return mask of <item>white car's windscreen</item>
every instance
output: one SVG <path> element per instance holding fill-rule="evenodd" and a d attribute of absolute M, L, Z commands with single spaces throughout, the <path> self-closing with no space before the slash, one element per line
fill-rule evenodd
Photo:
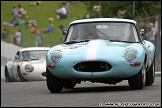
<path fill-rule="evenodd" d="M 33 60 L 31 59 L 44 59 L 45 61 L 46 57 L 47 51 L 43 50 L 33 50 L 35 51 L 31 50 L 33 51 L 25 51 L 21 52 L 20 57 L 20 61 L 29 59 Z"/>

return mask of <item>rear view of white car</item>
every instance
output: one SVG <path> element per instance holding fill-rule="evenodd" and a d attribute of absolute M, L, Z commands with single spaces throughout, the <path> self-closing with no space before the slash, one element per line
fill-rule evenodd
<path fill-rule="evenodd" d="M 30 81 L 45 81 L 46 79 L 46 55 L 47 51 L 51 48 L 47 47 L 30 47 L 21 49 L 19 51 L 18 50 L 13 61 L 10 61 L 6 64 L 5 69 L 5 81 L 8 82 L 12 82 L 17 81 L 21 82 Z"/>

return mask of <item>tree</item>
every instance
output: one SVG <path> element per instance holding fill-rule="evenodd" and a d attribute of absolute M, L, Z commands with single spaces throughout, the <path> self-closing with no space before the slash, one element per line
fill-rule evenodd
<path fill-rule="evenodd" d="M 93 9 L 94 6 L 97 5 L 101 4 L 102 9 L 101 10 L 101 17 L 118 17 L 120 16 L 118 14 L 122 11 L 127 11 L 120 17 L 127 18 L 131 18 L 129 19 L 133 18 L 133 1 L 83 1 L 81 2 L 85 3 L 86 7 L 87 7 L 87 11 L 90 13 L 91 17 L 98 17 L 98 16 L 94 10 Z M 139 19 L 139 17 L 145 18 L 148 16 L 146 15 L 153 16 L 157 14 L 161 14 L 161 1 L 135 1 L 135 18 L 138 19 Z M 138 12 L 139 14 L 139 15 L 137 14 Z"/>

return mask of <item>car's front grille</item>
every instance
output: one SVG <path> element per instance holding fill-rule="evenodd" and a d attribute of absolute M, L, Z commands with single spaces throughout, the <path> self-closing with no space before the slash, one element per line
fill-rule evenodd
<path fill-rule="evenodd" d="M 43 72 L 42 75 L 44 77 L 46 77 L 46 72 Z"/>
<path fill-rule="evenodd" d="M 111 65 L 105 62 L 97 61 L 93 61 L 89 62 L 82 62 L 75 65 L 74 68 L 76 71 L 85 72 L 98 72 L 107 71 L 111 69 Z"/>

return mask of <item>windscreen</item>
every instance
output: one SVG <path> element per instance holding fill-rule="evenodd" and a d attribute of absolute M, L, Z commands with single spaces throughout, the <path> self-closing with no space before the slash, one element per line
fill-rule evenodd
<path fill-rule="evenodd" d="M 111 22 L 105 23 L 105 22 L 103 23 L 85 23 L 72 25 L 69 29 L 69 31 L 67 37 L 65 41 L 66 42 L 77 40 L 80 41 L 80 40 L 93 39 L 103 39 L 111 41 L 120 41 L 135 42 L 139 42 L 136 29 L 134 25 L 130 23 L 123 23 L 115 22 L 117 23 Z"/>
<path fill-rule="evenodd" d="M 21 52 L 20 57 L 20 61 L 29 59 L 33 60 L 31 59 L 44 59 L 45 60 L 46 59 L 46 55 L 47 51 L 45 50 L 37 50 L 33 51 L 25 51 Z"/>

